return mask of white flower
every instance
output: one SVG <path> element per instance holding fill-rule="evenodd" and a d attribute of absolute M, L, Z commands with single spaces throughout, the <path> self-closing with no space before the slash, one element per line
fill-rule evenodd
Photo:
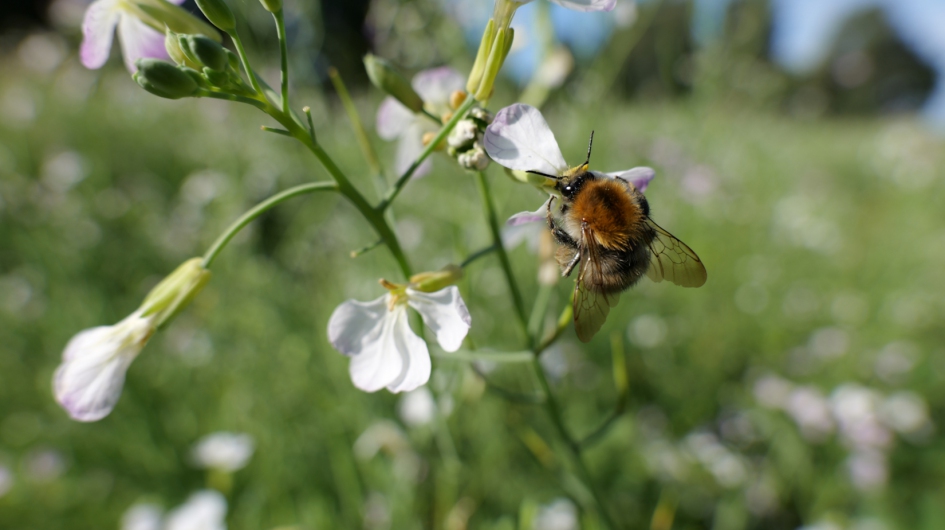
<path fill-rule="evenodd" d="M 813 442 L 822 442 L 834 431 L 834 423 L 827 400 L 819 390 L 810 386 L 800 386 L 791 391 L 784 406 L 786 411 L 794 420 L 800 429 L 803 436 Z"/>
<path fill-rule="evenodd" d="M 558 498 L 549 504 L 540 507 L 537 515 L 531 525 L 534 530 L 579 530 L 577 509 L 570 500 L 563 498 Z"/>
<path fill-rule="evenodd" d="M 168 514 L 164 530 L 226 530 L 225 515 L 226 517 L 227 504 L 223 495 L 216 491 L 210 490 L 202 490 L 191 495 L 185 503 Z"/>
<path fill-rule="evenodd" d="M 412 391 L 405 393 L 400 400 L 398 407 L 398 412 L 401 419 L 408 425 L 412 427 L 420 427 L 429 424 L 434 420 L 437 413 L 437 405 L 432 393 L 427 387 L 421 387 Z"/>
<path fill-rule="evenodd" d="M 165 35 L 142 21 L 134 6 L 126 0 L 97 0 L 88 7 L 82 24 L 83 40 L 80 51 L 80 57 L 83 65 L 90 69 L 97 69 L 102 67 L 108 58 L 112 45 L 114 32 L 117 27 L 122 53 L 127 69 L 132 73 L 136 71 L 135 60 L 142 58 L 168 59 L 168 55 L 164 43 Z M 182 4 L 184 0 L 166 0 L 174 4 Z"/>
<path fill-rule="evenodd" d="M 246 466 L 254 451 L 254 442 L 252 437 L 247 434 L 227 432 L 215 432 L 200 439 L 193 449 L 192 454 L 194 462 L 200 467 L 216 469 L 232 473 Z"/>
<path fill-rule="evenodd" d="M 419 312 L 424 322 L 434 333 L 439 344 L 445 351 L 452 352 L 459 348 L 470 327 L 470 316 L 457 287 L 451 286 L 432 293 L 418 291 L 408 286 L 401 291 L 389 293 L 375 300 L 368 302 L 349 300 L 343 303 L 333 312 L 328 324 L 328 337 L 333 346 L 340 352 L 351 357 L 350 374 L 354 385 L 361 390 L 372 392 L 385 388 L 394 393 L 416 389 L 428 381 L 431 370 L 431 361 L 426 343 L 411 330 L 406 309 L 408 305 Z"/>
<path fill-rule="evenodd" d="M 553 3 L 572 10 L 585 12 L 604 11 L 612 11 L 617 4 L 617 0 L 548 0 Z M 531 2 L 533 0 L 509 0 L 513 3 L 523 5 Z"/>
<path fill-rule="evenodd" d="M 156 329 L 157 313 L 143 318 L 140 309 L 115 325 L 96 327 L 82 331 L 73 337 L 64 349 L 62 362 L 55 372 L 53 380 L 53 388 L 56 399 L 74 420 L 89 422 L 99 420 L 111 412 L 120 396 L 127 368 L 140 352 Z"/>
<path fill-rule="evenodd" d="M 162 524 L 163 511 L 159 506 L 149 503 L 136 503 L 127 509 L 124 513 L 121 520 L 121 530 L 161 530 Z"/>
<path fill-rule="evenodd" d="M 424 133 L 434 131 L 438 128 L 435 122 L 425 115 L 415 114 L 393 97 L 386 97 L 378 109 L 376 120 L 376 129 L 379 136 L 387 141 L 399 140 L 395 164 L 395 169 L 398 174 L 404 173 L 424 150 L 423 139 Z M 465 89 L 466 80 L 459 72 L 447 67 L 440 67 L 419 72 L 412 80 L 412 86 L 425 103 L 426 110 L 438 117 L 450 112 L 449 99 L 453 91 Z M 414 173 L 414 177 L 419 177 L 429 172 L 431 168 L 431 161 L 427 158 Z"/>

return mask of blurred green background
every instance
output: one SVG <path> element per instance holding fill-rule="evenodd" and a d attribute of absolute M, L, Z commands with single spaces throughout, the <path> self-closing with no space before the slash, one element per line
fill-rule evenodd
<path fill-rule="evenodd" d="M 405 419 L 402 395 L 360 393 L 350 384 L 346 361 L 325 340 L 327 317 L 342 300 L 378 298 L 377 277 L 397 278 L 396 266 L 382 248 L 352 260 L 348 252 L 373 242 L 371 230 L 345 201 L 328 194 L 292 199 L 253 224 L 220 255 L 206 291 L 132 365 L 116 411 L 97 424 L 71 422 L 51 397 L 50 380 L 66 341 L 80 329 L 116 322 L 133 310 L 152 286 L 184 259 L 201 254 L 226 225 L 257 201 L 291 185 L 328 177 L 311 156 L 287 139 L 258 131 L 265 118 L 253 109 L 211 101 L 161 101 L 134 85 L 115 57 L 103 71 L 89 72 L 77 62 L 77 31 L 63 27 L 4 33 L 0 65 L 0 529 L 117 528 L 127 508 L 143 500 L 172 508 L 207 485 L 226 490 L 229 528 L 545 529 L 598 528 L 586 491 L 569 471 L 542 407 L 504 401 L 464 362 L 436 358 L 430 385 L 443 419 L 421 424 Z M 829 68 L 803 79 L 786 76 L 765 58 L 770 16 L 764 4 L 749 1 L 731 9 L 724 39 L 697 50 L 686 32 L 687 5 L 669 2 L 644 26 L 653 4 L 640 5 L 637 24 L 618 29 L 595 58 L 579 61 L 561 89 L 551 90 L 543 109 L 568 161 L 581 160 L 589 131 L 596 130 L 593 165 L 604 171 L 649 164 L 658 172 L 647 193 L 656 221 L 696 249 L 709 270 L 708 284 L 695 291 L 645 281 L 625 295 L 593 342 L 581 345 L 570 331 L 543 359 L 574 433 L 590 433 L 614 408 L 612 348 L 625 348 L 631 387 L 627 411 L 586 457 L 615 517 L 630 529 L 945 529 L 945 440 L 939 430 L 945 406 L 944 328 L 945 158 L 941 142 L 903 104 L 888 112 L 887 101 L 917 101 L 932 78 L 875 20 L 864 52 L 877 59 L 875 76 L 853 89 L 838 85 Z M 438 154 L 432 174 L 409 184 L 395 206 L 398 231 L 416 269 L 433 271 L 490 243 L 473 179 Z M 311 105 L 320 142 L 357 184 L 374 198 L 374 183 L 337 96 L 321 82 L 327 64 L 336 64 L 351 83 L 362 119 L 369 128 L 382 95 L 364 85 L 356 62 L 324 51 L 332 39 L 318 7 L 305 6 L 293 46 L 295 105 Z M 366 14 L 369 29 L 391 20 L 387 37 L 360 43 L 414 71 L 446 62 L 462 70 L 473 60 L 456 24 L 437 3 L 378 0 Z M 470 337 L 477 345 L 513 351 L 523 348 L 497 261 L 491 256 L 472 264 L 460 287 L 474 319 Z M 195 468 L 190 449 L 203 435 L 222 430 L 249 433 L 257 447 L 247 467 L 226 480 Z M 543 196 L 492 167 L 489 171 L 502 217 L 539 206 Z M 273 82 L 274 36 L 255 1 L 241 6 L 253 33 L 253 55 Z M 479 366 L 495 383 L 527 393 L 538 390 L 528 365 Z M 529 305 L 537 293 L 537 257 L 524 245 L 512 250 L 513 265 Z M 520 89 L 506 80 L 489 105 L 493 111 L 519 99 Z M 885 56 L 903 80 L 899 92 L 880 91 Z M 561 281 L 552 300 L 555 314 L 565 301 L 572 283 Z M 384 159 L 392 161 L 395 146 L 373 138 Z M 382 444 L 381 453 L 353 449 L 358 445 Z"/>

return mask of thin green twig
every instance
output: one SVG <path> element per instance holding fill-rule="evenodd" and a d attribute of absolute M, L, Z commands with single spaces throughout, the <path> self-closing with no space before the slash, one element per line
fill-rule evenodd
<path fill-rule="evenodd" d="M 336 68 L 333 67 L 328 70 L 329 77 L 339 97 L 351 123 L 363 154 L 371 169 L 376 175 L 383 177 L 382 168 L 377 155 L 362 124 L 357 108 L 348 91 L 339 73 Z"/>
<path fill-rule="evenodd" d="M 251 83 L 254 90 L 260 95 L 264 94 L 255 73 L 251 67 L 247 54 L 237 31 L 235 29 L 228 31 L 228 33 L 237 49 L 237 52 L 242 62 L 245 72 Z"/>
<path fill-rule="evenodd" d="M 277 33 L 280 44 L 281 62 L 281 96 L 282 110 L 285 114 L 289 114 L 290 110 L 289 105 L 289 69 L 288 62 L 287 39 L 284 17 L 284 12 L 281 8 L 278 12 L 273 13 L 277 28 Z"/>
<path fill-rule="evenodd" d="M 476 173 L 476 180 L 480 193 L 487 222 L 495 249 L 508 284 L 516 314 L 521 325 L 523 331 L 531 346 L 533 342 L 528 330 L 529 319 L 525 311 L 524 301 L 513 273 L 508 255 L 503 245 L 497 216 L 487 178 L 482 171 Z"/>
<path fill-rule="evenodd" d="M 333 182 L 318 182 L 300 185 L 286 190 L 267 199 L 245 213 L 226 229 L 208 249 L 203 258 L 203 266 L 208 269 L 220 252 L 239 231 L 262 214 L 279 204 L 291 198 L 302 195 L 322 191 L 337 191 L 339 187 Z"/>
<path fill-rule="evenodd" d="M 414 162 L 398 179 L 383 200 L 378 204 L 377 209 L 382 212 L 387 209 L 393 201 L 399 194 L 415 172 L 419 167 L 436 149 L 466 114 L 476 103 L 475 99 L 468 95 L 466 101 L 457 109 L 449 122 L 442 127 L 436 137 L 429 143 L 421 154 Z"/>

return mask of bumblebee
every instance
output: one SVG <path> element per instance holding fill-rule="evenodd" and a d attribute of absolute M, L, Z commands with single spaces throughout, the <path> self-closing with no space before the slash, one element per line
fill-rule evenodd
<path fill-rule="evenodd" d="M 559 245 L 555 255 L 565 278 L 580 264 L 573 295 L 573 315 L 577 337 L 587 343 L 601 328 L 611 307 L 617 304 L 620 293 L 634 285 L 645 275 L 655 282 L 666 280 L 684 287 L 701 287 L 707 279 L 706 269 L 696 254 L 687 245 L 652 221 L 649 202 L 631 181 L 588 170 L 593 138 L 592 131 L 585 163 L 559 176 L 530 172 L 554 179 L 562 203 L 556 215 L 552 209 L 555 197 L 549 200 L 547 208 L 547 223 Z"/>

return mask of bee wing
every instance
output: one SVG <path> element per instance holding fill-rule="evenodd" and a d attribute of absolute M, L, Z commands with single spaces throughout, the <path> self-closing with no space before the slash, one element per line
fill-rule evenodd
<path fill-rule="evenodd" d="M 681 241 L 652 221 L 647 219 L 648 226 L 654 230 L 657 236 L 649 243 L 650 257 L 650 264 L 646 272 L 647 276 L 656 283 L 666 279 L 677 285 L 684 287 L 701 287 L 707 279 L 707 273 L 703 264 L 694 251 Z"/>
<path fill-rule="evenodd" d="M 605 293 L 593 288 L 602 284 L 601 275 L 602 273 L 599 260 L 599 251 L 596 241 L 590 232 L 586 231 L 583 238 L 584 244 L 581 249 L 581 269 L 575 285 L 573 297 L 573 310 L 575 330 L 579 339 L 586 344 L 599 331 L 606 319 L 611 307 L 616 306 L 619 300 L 619 293 Z"/>

